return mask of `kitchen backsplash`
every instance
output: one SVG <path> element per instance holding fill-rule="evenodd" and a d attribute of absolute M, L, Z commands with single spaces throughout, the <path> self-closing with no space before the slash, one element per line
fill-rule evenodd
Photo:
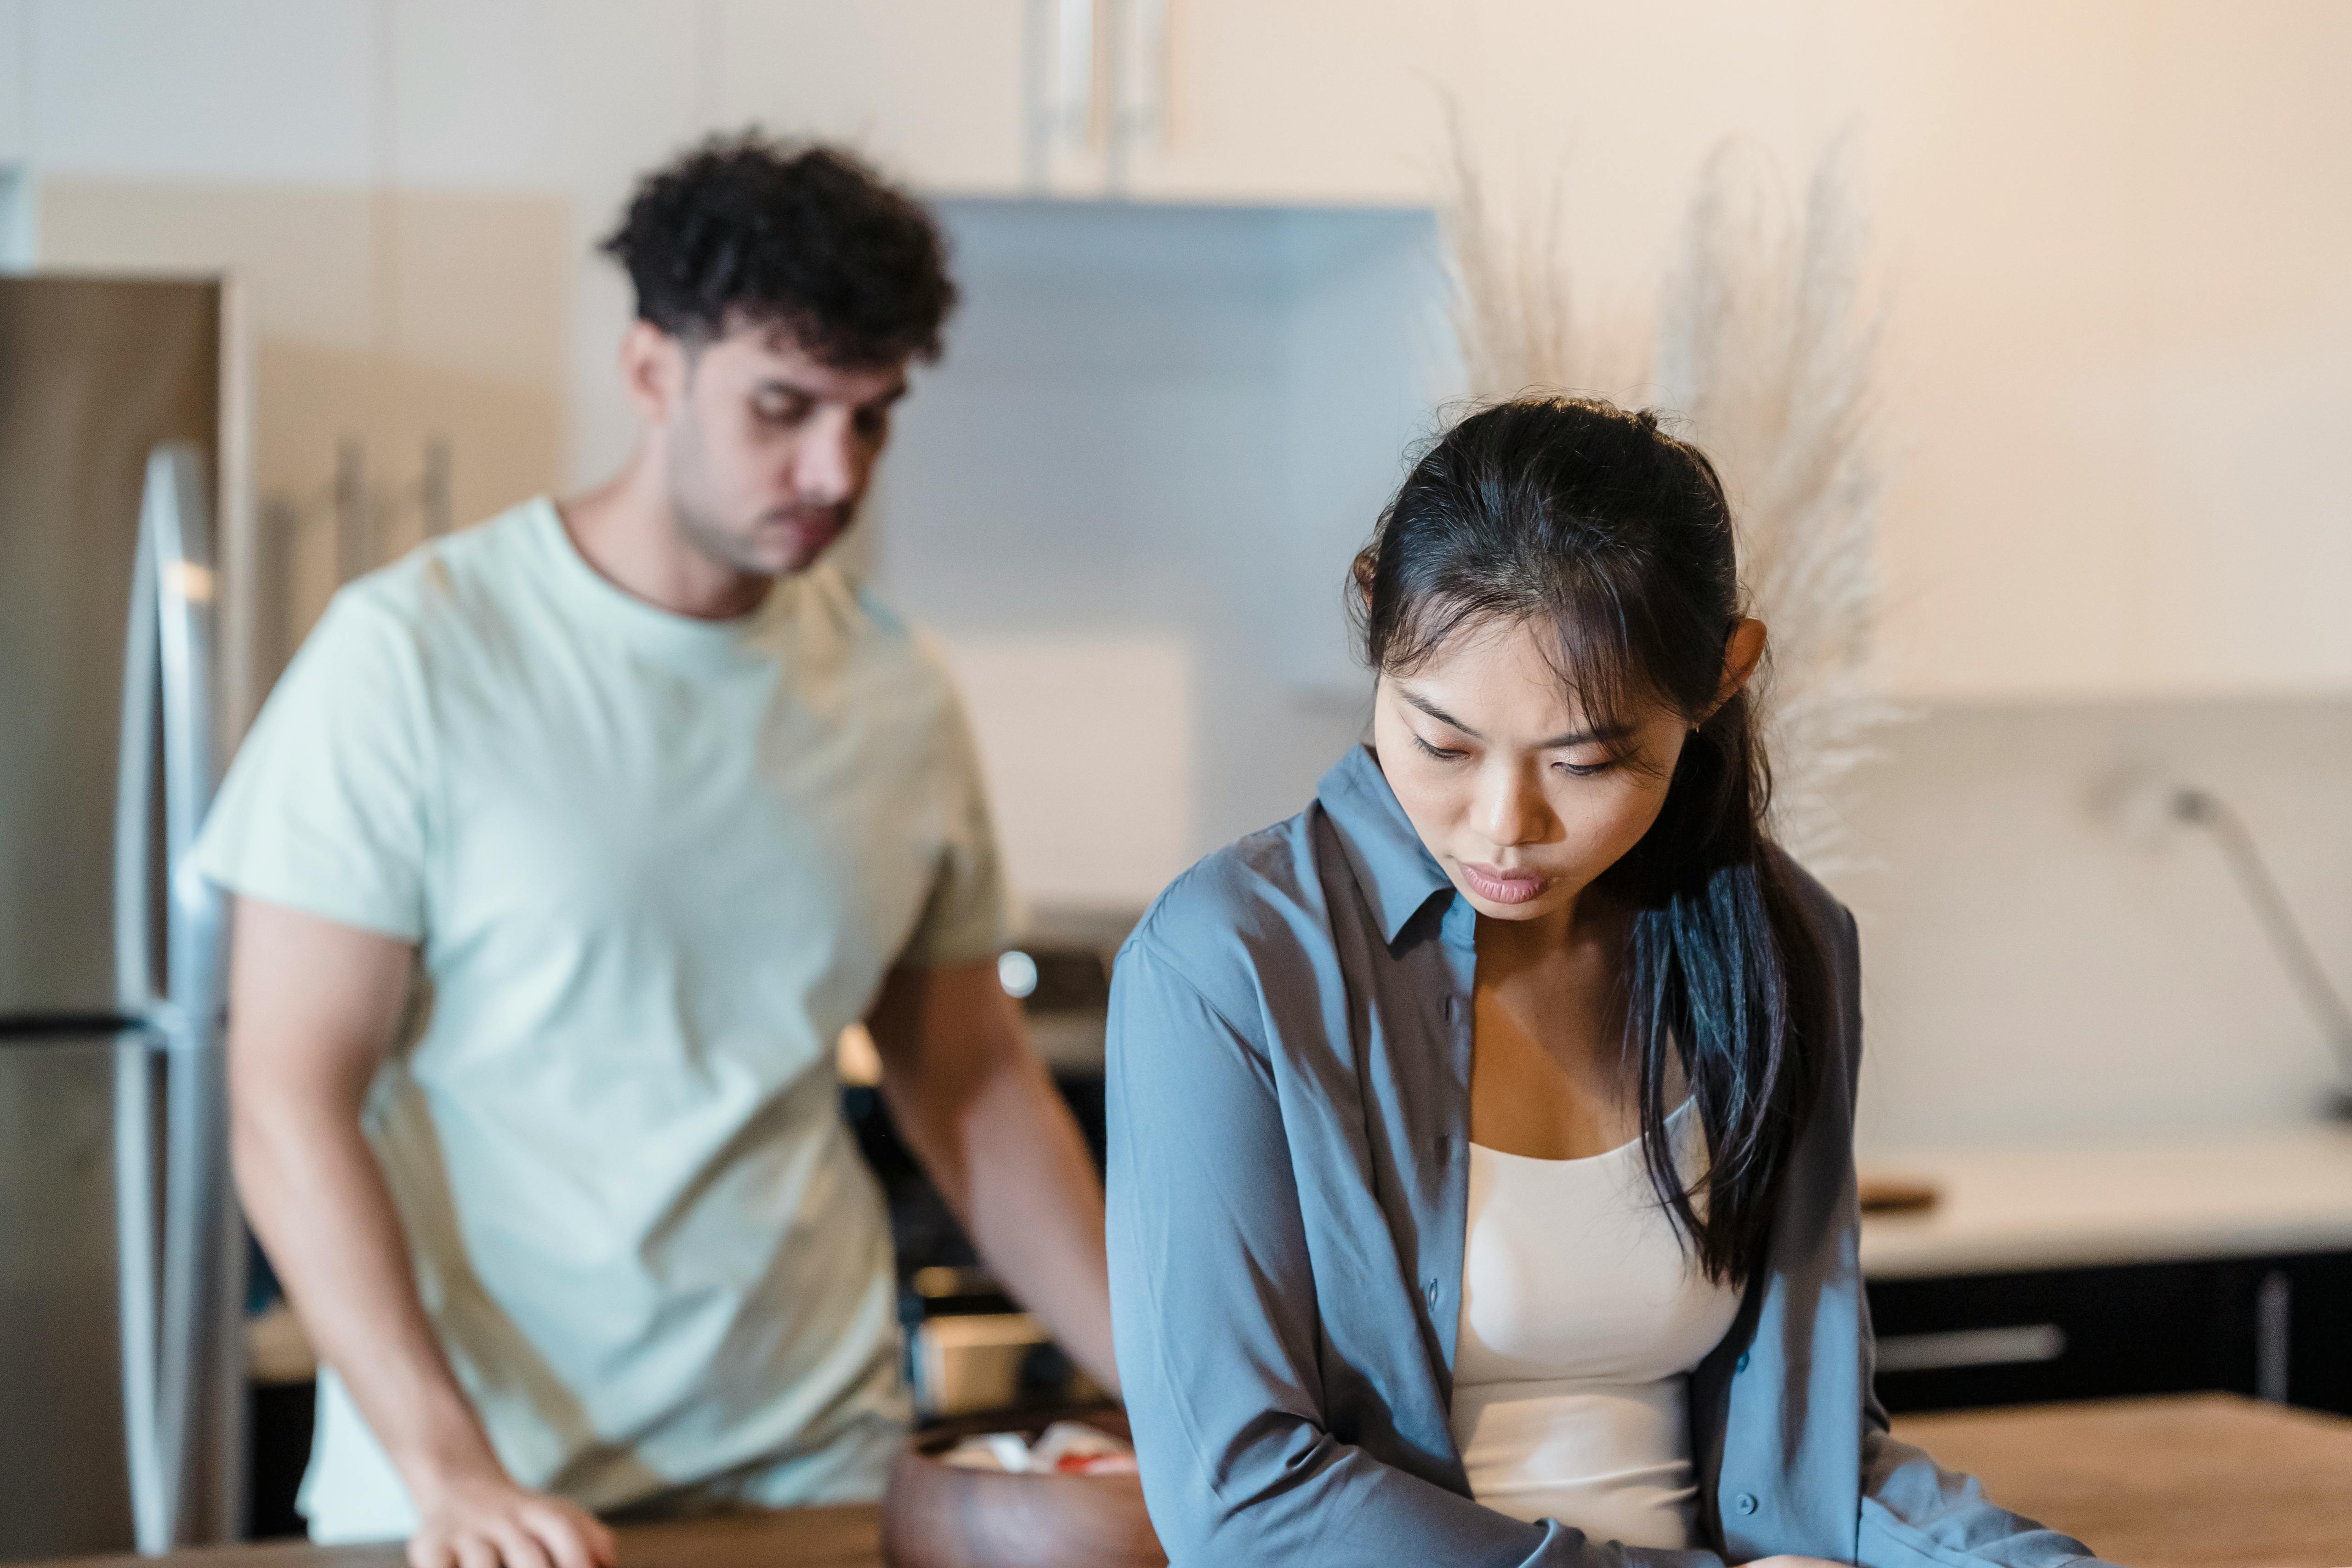
<path fill-rule="evenodd" d="M 2292 984 L 2210 832 L 2160 820 L 2146 807 L 2151 787 L 2167 782 L 2210 790 L 2242 816 L 2336 985 L 2352 986 L 2352 699 L 2234 699 L 1934 709 L 1884 738 L 1884 756 L 1855 777 L 1858 849 L 1874 864 L 1835 881 L 1862 922 L 1867 1042 L 1860 1138 L 1869 1151 L 1957 1142 L 2058 1142 L 2308 1120 L 2336 1078 L 2326 1038 Z"/>

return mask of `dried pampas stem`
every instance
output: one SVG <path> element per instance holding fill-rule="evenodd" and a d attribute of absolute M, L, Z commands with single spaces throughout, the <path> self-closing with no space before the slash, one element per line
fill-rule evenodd
<path fill-rule="evenodd" d="M 1450 315 L 1468 385 L 1479 395 L 1500 396 L 1528 388 L 1559 389 L 1590 384 L 1594 367 L 1580 360 L 1580 340 L 1575 325 L 1575 299 L 1562 246 L 1562 182 L 1553 179 L 1533 219 L 1504 226 L 1458 129 L 1453 142 L 1452 191 L 1440 214 L 1453 283 Z"/>
<path fill-rule="evenodd" d="M 1466 389 L 1478 401 L 1525 394 L 1570 392 L 1622 397 L 1647 376 L 1646 301 L 1641 309 L 1600 308 L 1583 297 L 1569 264 L 1567 217 L 1567 157 L 1557 160 L 1540 188 L 1522 181 L 1520 200 L 1498 202 L 1457 123 L 1453 138 L 1450 184 L 1439 212 L 1451 282 L 1450 317 Z"/>
<path fill-rule="evenodd" d="M 1901 716 L 1872 679 L 1870 651 L 1878 585 L 1874 556 L 1884 472 L 1872 426 L 1880 316 L 1864 299 L 1863 266 L 1868 231 L 1848 140 L 1829 146 L 1815 169 L 1800 222 L 1769 200 L 1766 176 L 1729 146 L 1710 160 L 1689 210 L 1682 257 L 1669 280 L 1660 317 L 1657 358 L 1658 401 L 1685 416 L 1691 437 L 1717 462 L 1733 494 L 1752 610 L 1769 627 L 1770 653 L 1759 697 L 1775 772 L 1773 832 L 1787 850 L 1820 872 L 1852 868 L 1852 844 L 1838 794 L 1839 780 L 1871 754 L 1870 732 Z"/>
<path fill-rule="evenodd" d="M 1884 476 L 1871 420 L 1880 320 L 1864 298 L 1863 261 L 1868 231 L 1846 142 L 1829 147 L 1813 174 L 1801 222 L 1788 219 L 1760 173 L 1728 146 L 1709 162 L 1691 205 L 1680 255 L 1659 303 L 1654 368 L 1656 404 L 1681 416 L 1688 437 L 1715 460 L 1733 496 L 1751 611 L 1769 627 L 1770 650 L 1757 696 L 1776 775 L 1771 830 L 1786 849 L 1818 872 L 1833 874 L 1855 866 L 1837 785 L 1871 752 L 1870 732 L 1903 714 L 1879 692 L 1869 665 L 1877 582 L 1873 552 Z M 1444 216 L 1454 283 L 1454 322 L 1471 392 L 1482 398 L 1603 385 L 1605 354 L 1578 325 L 1562 244 L 1558 181 L 1532 225 L 1499 226 L 1473 160 L 1456 135 L 1454 187 Z"/>

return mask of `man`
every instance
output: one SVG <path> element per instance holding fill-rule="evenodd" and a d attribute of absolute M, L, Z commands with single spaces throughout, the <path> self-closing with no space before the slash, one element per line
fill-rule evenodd
<path fill-rule="evenodd" d="M 204 872 L 237 894 L 229 1038 L 236 1166 L 247 1211 L 321 1355 L 320 1428 L 301 1500 L 316 1540 L 407 1536 L 416 1568 L 583 1568 L 613 1559 L 599 1511 L 872 1498 L 903 1435 L 889 1237 L 879 1195 L 839 1117 L 831 1049 L 846 1025 L 870 1028 L 896 1122 L 996 1269 L 1098 1382 L 1112 1384 L 1100 1186 L 994 973 L 1005 927 L 999 869 L 970 740 L 945 674 L 908 628 L 820 558 L 853 520 L 914 359 L 933 357 L 952 297 L 939 235 L 921 210 L 839 153 L 743 139 L 710 142 L 645 182 L 606 249 L 629 269 L 638 302 L 619 361 L 643 433 L 618 477 L 561 505 L 541 498 L 411 555 L 340 593 L 241 749 L 199 849 Z"/>

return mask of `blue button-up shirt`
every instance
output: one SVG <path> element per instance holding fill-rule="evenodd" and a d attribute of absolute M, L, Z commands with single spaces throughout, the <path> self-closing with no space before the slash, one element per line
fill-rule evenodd
<path fill-rule="evenodd" d="M 1748 1283 L 1736 1323 L 1687 1382 L 1702 1545 L 1689 1552 L 1626 1547 L 1556 1522 L 1528 1524 L 1475 1503 L 1448 1423 L 1465 1234 L 1475 913 L 1423 845 L 1369 751 L 1357 748 L 1329 772 L 1307 811 L 1207 858 L 1163 892 L 1118 957 L 1109 1030 L 1109 1243 L 1116 1350 L 1152 1520 L 1177 1568 L 1279 1564 L 1710 1565 L 1784 1552 L 1894 1568 L 2052 1568 L 2089 1556 L 2082 1544 L 1990 1505 L 1976 1485 L 1893 1438 L 1871 1389 L 1872 1342 L 1859 1270 L 1851 1123 L 1861 1036 L 1853 918 L 1811 878 L 1795 875 L 1833 966 L 1822 1088 L 1780 1194 L 1768 1264 Z"/>

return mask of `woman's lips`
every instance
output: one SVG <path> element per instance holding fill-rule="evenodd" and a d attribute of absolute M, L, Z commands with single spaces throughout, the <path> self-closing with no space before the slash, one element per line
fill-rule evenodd
<path fill-rule="evenodd" d="M 1507 871 L 1482 863 L 1460 862 L 1465 878 L 1473 891 L 1489 901 L 1501 904 L 1523 903 L 1538 897 L 1551 884 L 1553 879 L 1522 871 Z"/>

